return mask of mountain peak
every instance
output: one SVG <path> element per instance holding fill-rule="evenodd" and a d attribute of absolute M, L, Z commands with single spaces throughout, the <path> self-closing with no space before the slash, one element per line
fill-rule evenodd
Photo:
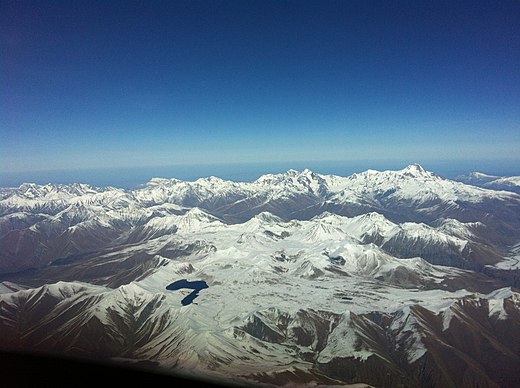
<path fill-rule="evenodd" d="M 405 170 L 414 171 L 422 172 L 426 172 L 426 171 L 421 165 L 417 163 L 415 163 L 408 165 L 405 169 Z"/>
<path fill-rule="evenodd" d="M 499 178 L 498 176 L 490 175 L 480 172 L 472 172 L 466 175 L 460 175 L 455 178 L 457 180 L 465 183 L 474 184 L 484 184 L 490 182 Z"/>
<path fill-rule="evenodd" d="M 194 207 L 190 209 L 181 217 L 188 218 L 202 220 L 208 221 L 210 222 L 219 220 L 218 219 L 218 218 L 198 207 Z"/>
<path fill-rule="evenodd" d="M 497 176 L 491 175 L 480 172 L 472 172 L 468 174 L 468 177 L 477 178 L 500 178 Z"/>
<path fill-rule="evenodd" d="M 292 169 L 286 170 L 288 171 L 284 173 L 272 174 L 266 174 L 257 179 L 257 182 L 266 183 L 272 183 L 277 182 L 275 183 L 286 182 L 293 182 L 302 178 L 306 178 L 312 180 L 319 179 L 319 176 L 307 168 L 302 171 L 294 170 L 296 169 Z"/>
<path fill-rule="evenodd" d="M 174 184 L 179 182 L 181 181 L 175 178 L 163 178 L 155 177 L 150 179 L 146 185 L 147 186 L 152 187 L 164 185 Z"/>
<path fill-rule="evenodd" d="M 227 182 L 221 178 L 214 176 L 210 176 L 208 177 L 200 178 L 195 181 L 196 183 L 203 184 L 207 183 L 212 184 L 221 184 Z"/>
<path fill-rule="evenodd" d="M 418 176 L 425 175 L 429 175 L 431 174 L 420 165 L 420 164 L 415 163 L 409 165 L 402 170 L 401 171 L 402 173 L 411 175 L 415 177 Z"/>
<path fill-rule="evenodd" d="M 279 223 L 284 221 L 279 217 L 267 211 L 264 211 L 252 217 L 260 221 L 267 223 Z"/>
<path fill-rule="evenodd" d="M 78 196 L 86 194 L 92 194 L 108 190 L 114 188 L 108 187 L 102 188 L 94 187 L 88 184 L 80 183 L 63 184 L 55 183 L 49 183 L 42 185 L 34 183 L 22 183 L 16 190 L 18 194 L 26 198 L 51 197 L 63 195 L 72 196 Z"/>
<path fill-rule="evenodd" d="M 307 168 L 301 171 L 290 168 L 286 173 L 280 174 L 283 175 L 293 177 L 306 176 L 310 176 L 314 175 L 314 172 L 311 170 Z"/>

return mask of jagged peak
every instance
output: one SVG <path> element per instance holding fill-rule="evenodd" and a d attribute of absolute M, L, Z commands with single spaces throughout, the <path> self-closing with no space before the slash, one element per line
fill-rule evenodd
<path fill-rule="evenodd" d="M 308 176 L 313 174 L 311 170 L 307 169 L 305 169 L 302 171 L 297 170 L 291 168 L 284 173 L 276 174 L 275 176 L 282 178 L 288 178 L 286 177 L 293 178 L 297 178 L 301 176 Z"/>
<path fill-rule="evenodd" d="M 295 169 L 290 168 L 292 169 L 287 170 L 287 172 L 280 174 L 283 175 L 295 175 L 293 176 L 301 175 L 305 175 L 314 174 L 314 172 L 308 168 L 304 168 L 304 169 L 300 171 Z"/>
<path fill-rule="evenodd" d="M 27 183 L 22 183 L 19 187 L 20 190 L 29 189 L 55 189 L 72 188 L 91 189 L 94 187 L 85 183 L 71 183 L 67 184 L 57 183 L 53 183 L 39 184 L 31 182 L 25 182 Z"/>
<path fill-rule="evenodd" d="M 432 173 L 423 168 L 420 164 L 415 163 L 407 166 L 401 170 L 388 170 L 382 171 L 371 169 L 365 171 L 360 173 L 354 173 L 347 178 L 350 180 L 354 180 L 355 181 L 359 179 L 363 180 L 376 178 L 383 177 L 387 177 L 389 178 L 397 176 L 406 176 L 415 178 L 418 177 L 430 177 L 436 175 Z"/>
<path fill-rule="evenodd" d="M 279 223 L 284 221 L 279 217 L 267 211 L 264 211 L 254 216 L 253 218 L 263 222 L 270 223 Z"/>
<path fill-rule="evenodd" d="M 298 175 L 300 176 L 304 176 L 309 177 L 313 179 L 318 179 L 321 177 L 313 171 L 307 168 L 306 168 Z"/>
<path fill-rule="evenodd" d="M 290 169 L 283 173 L 273 174 L 265 174 L 258 178 L 257 182 L 269 181 L 278 180 L 276 181 L 284 180 L 288 178 L 297 178 L 303 176 L 315 178 L 318 176 L 311 170 L 306 167 L 303 171 L 299 171 L 294 169 Z"/>
<path fill-rule="evenodd" d="M 371 220 L 379 220 L 388 221 L 388 220 L 384 215 L 374 211 L 360 215 L 358 218 L 360 219 Z"/>
<path fill-rule="evenodd" d="M 210 176 L 208 177 L 200 178 L 195 181 L 195 183 L 203 184 L 206 183 L 214 184 L 217 183 L 221 183 L 228 182 L 223 179 L 215 176 Z"/>
<path fill-rule="evenodd" d="M 94 194 L 116 189 L 112 187 L 103 187 L 103 188 L 91 186 L 90 184 L 80 183 L 60 184 L 62 183 L 49 183 L 41 185 L 34 183 L 23 183 L 18 187 L 11 191 L 21 196 L 30 199 L 54 197 L 57 194 L 65 194 L 68 196 L 79 196 L 87 194 Z"/>
<path fill-rule="evenodd" d="M 218 218 L 198 207 L 193 207 L 188 210 L 184 215 L 180 216 L 182 218 L 186 218 L 202 220 L 206 220 L 210 222 L 217 221 L 221 221 Z"/>
<path fill-rule="evenodd" d="M 402 170 L 400 170 L 404 173 L 419 174 L 426 174 L 429 172 L 428 171 L 424 169 L 421 165 L 417 163 L 414 163 L 409 165 Z"/>
<path fill-rule="evenodd" d="M 127 284 L 123 284 L 116 289 L 122 294 L 130 295 L 149 294 L 149 292 L 144 288 L 140 285 L 134 281 L 131 282 Z"/>
<path fill-rule="evenodd" d="M 339 215 L 335 213 L 327 211 L 326 211 L 319 214 L 310 219 L 312 220 L 310 221 L 317 221 L 334 219 L 335 220 L 341 220 L 350 218 L 348 217 L 340 215 Z"/>
<path fill-rule="evenodd" d="M 259 177 L 255 182 L 258 183 L 270 183 L 273 181 L 277 180 L 283 174 L 277 174 L 267 173 L 269 174 L 264 174 Z"/>
<path fill-rule="evenodd" d="M 181 181 L 175 178 L 166 178 L 154 177 L 147 182 L 146 186 L 158 186 L 163 185 L 174 184 L 179 182 Z"/>

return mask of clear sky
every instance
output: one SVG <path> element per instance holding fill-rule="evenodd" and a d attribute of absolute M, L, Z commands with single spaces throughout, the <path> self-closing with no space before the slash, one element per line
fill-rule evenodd
<path fill-rule="evenodd" d="M 520 1 L 511 1 L 259 1 L 0 1 L 0 162 L 5 172 L 72 168 L 124 167 L 181 164 L 379 159 L 402 160 L 504 159 L 518 162 L 520 158 Z"/>

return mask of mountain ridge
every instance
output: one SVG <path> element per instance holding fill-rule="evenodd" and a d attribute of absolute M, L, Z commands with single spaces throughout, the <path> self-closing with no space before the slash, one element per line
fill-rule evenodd
<path fill-rule="evenodd" d="M 520 361 L 520 298 L 518 294 L 520 230 L 520 195 L 487 189 L 445 179 L 415 164 L 396 171 L 370 170 L 347 177 L 317 174 L 309 170 L 264 175 L 254 182 L 231 182 L 212 177 L 186 182 L 175 179 L 153 178 L 148 184 L 133 190 L 75 185 L 70 187 L 21 185 L 18 189 L 0 189 L 0 340 L 0 348 L 46 350 L 71 355 L 153 362 L 162 370 L 216 377 L 241 385 L 322 383 L 367 384 L 374 386 L 463 386 L 480 385 L 512 387 L 520 377 L 514 365 Z M 189 304 L 183 303 L 193 289 L 168 290 L 167 285 L 179 281 L 202 282 L 207 286 Z"/>

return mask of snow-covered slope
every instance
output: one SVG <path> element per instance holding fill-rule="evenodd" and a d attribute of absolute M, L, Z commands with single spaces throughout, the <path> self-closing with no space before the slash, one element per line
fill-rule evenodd
<path fill-rule="evenodd" d="M 95 188 L 88 185 L 43 185 L 25 184 L 15 189 L 1 189 L 0 209 L 4 215 L 0 217 L 0 243 L 5 247 L 0 256 L 0 272 L 11 272 L 44 265 L 56 260 L 125 242 L 134 243 L 183 229 L 198 228 L 199 223 L 191 212 L 182 220 L 178 218 L 194 206 L 225 223 L 244 222 L 261 213 L 266 211 L 285 219 L 308 219 L 326 213 L 354 216 L 376 212 L 395 222 L 410 221 L 434 226 L 440 219 L 450 219 L 467 224 L 481 222 L 485 226 L 471 231 L 494 250 L 493 246 L 515 244 L 518 240 L 520 197 L 512 193 L 493 191 L 443 179 L 415 164 L 398 171 L 368 171 L 345 178 L 336 176 L 315 174 L 307 169 L 302 172 L 291 170 L 283 174 L 267 174 L 252 182 L 231 182 L 213 177 L 187 182 L 171 179 L 152 179 L 145 187 L 131 191 L 109 188 Z M 383 238 L 378 230 L 382 225 L 375 225 L 359 238 L 363 241 L 376 243 Z M 478 254 L 474 262 L 490 264 L 497 262 L 497 254 L 491 255 L 489 260 L 480 259 L 488 253 Z M 317 238 L 328 226 L 324 224 L 311 231 L 308 238 Z M 487 224 L 496 234 L 481 233 Z M 446 259 L 432 257 L 433 262 L 446 264 Z M 400 249 L 409 238 L 403 236 Z M 455 248 L 459 243 L 453 241 L 449 244 Z M 417 249 L 403 256 L 419 253 Z M 428 230 L 424 225 L 421 230 Z"/>
<path fill-rule="evenodd" d="M 512 176 L 510 177 L 502 177 L 494 180 L 485 184 L 484 183 L 484 187 L 497 190 L 503 190 L 512 191 L 518 193 L 520 192 L 520 176 Z"/>
<path fill-rule="evenodd" d="M 308 170 L 265 175 L 253 182 L 231 182 L 212 177 L 192 182 L 155 178 L 139 189 L 96 188 L 86 185 L 25 185 L 0 192 L 0 347 L 56 351 L 105 358 L 152 361 L 162 368 L 223 378 L 239 384 L 325 384 L 366 383 L 376 386 L 513 386 L 520 376 L 517 367 L 520 361 L 520 298 L 512 285 L 518 287 L 517 263 L 520 238 L 520 196 L 515 193 L 491 190 L 444 179 L 414 164 L 398 171 L 370 171 L 346 177 L 316 174 Z M 167 290 L 167 286 L 181 280 L 206 282 L 189 304 L 191 289 Z"/>
<path fill-rule="evenodd" d="M 352 284 L 352 301 L 343 296 L 334 298 L 336 303 L 324 303 L 341 283 L 282 282 L 277 284 L 256 282 L 248 287 L 249 278 L 235 284 L 216 277 L 198 299 L 198 303 L 185 306 L 180 305 L 181 295 L 160 289 L 157 282 L 162 276 L 166 282 L 174 278 L 172 269 L 164 268 L 149 279 L 112 289 L 80 283 L 58 283 L 39 288 L 0 295 L 0 337 L 3 347 L 17 348 L 22 335 L 24 346 L 36 350 L 58 351 L 73 355 L 93 354 L 100 358 L 117 358 L 152 361 L 162 368 L 173 368 L 177 372 L 224 378 L 229 382 L 248 384 L 276 382 L 265 375 L 282 374 L 290 365 L 300 371 L 299 376 L 336 380 L 343 383 L 364 381 L 374 385 L 426 386 L 430 380 L 423 375 L 435 376 L 435 386 L 445 386 L 447 382 L 460 379 L 460 374 L 477 375 L 480 380 L 492 385 L 512 381 L 519 371 L 513 367 L 518 360 L 516 334 L 520 328 L 520 300 L 517 294 L 506 288 L 490 294 L 437 291 L 410 292 L 389 288 L 372 291 L 360 283 Z M 453 371 L 438 359 L 459 363 L 460 370 Z M 387 300 L 373 304 L 380 296 Z M 464 342 L 464 336 L 471 337 L 471 342 Z M 198 272 L 194 276 L 203 277 L 205 272 Z M 502 364 L 499 374 L 493 369 Z"/>
<path fill-rule="evenodd" d="M 458 181 L 476 186 L 481 186 L 484 184 L 492 181 L 499 178 L 498 176 L 486 174 L 481 172 L 472 172 L 466 175 L 460 175 L 455 178 Z"/>
<path fill-rule="evenodd" d="M 456 177 L 456 181 L 457 180 L 464 183 L 486 188 L 496 190 L 502 190 L 520 193 L 520 176 L 508 176 L 502 177 L 490 175 L 478 172 L 473 172 L 467 175 L 463 175 Z"/>
<path fill-rule="evenodd" d="M 388 203 L 399 202 L 409 207 L 421 212 L 433 211 L 439 205 L 445 206 L 449 205 L 456 206 L 458 202 L 481 203 L 487 200 L 506 200 L 513 199 L 518 201 L 518 197 L 513 194 L 482 189 L 446 179 L 427 171 L 419 165 L 415 164 L 398 171 L 386 171 L 382 172 L 371 170 L 358 174 L 354 174 L 348 178 L 349 181 L 346 188 L 335 195 L 333 199 L 339 202 L 348 201 L 352 198 L 362 198 L 366 201 L 381 205 Z"/>

